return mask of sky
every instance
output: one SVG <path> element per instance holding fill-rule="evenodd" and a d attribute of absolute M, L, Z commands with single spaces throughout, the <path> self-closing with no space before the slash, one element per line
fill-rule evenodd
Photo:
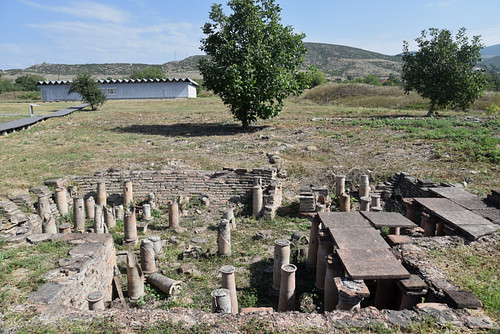
<path fill-rule="evenodd" d="M 102 63 L 135 63 L 160 64 L 174 60 L 181 60 L 192 55 L 203 54 L 199 49 L 200 41 L 204 36 L 200 28 L 209 21 L 208 14 L 213 3 L 226 3 L 226 0 L 66 0 L 0 0 L 0 69 L 24 68 L 43 62 L 69 64 Z M 282 9 L 281 16 L 283 24 L 292 26 L 296 32 L 307 34 L 303 41 L 345 45 L 390 55 L 401 53 L 404 39 L 410 42 L 410 49 L 415 49 L 414 39 L 420 36 L 422 30 L 430 28 L 448 29 L 455 33 L 461 27 L 466 27 L 468 36 L 480 35 L 485 46 L 500 44 L 500 0 L 276 0 Z"/>

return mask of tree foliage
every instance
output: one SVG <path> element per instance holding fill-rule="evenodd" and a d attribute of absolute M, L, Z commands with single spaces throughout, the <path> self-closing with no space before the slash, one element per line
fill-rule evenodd
<path fill-rule="evenodd" d="M 448 106 L 455 108 L 467 109 L 481 94 L 485 86 L 485 77 L 481 71 L 476 70 L 475 66 L 481 59 L 480 51 L 483 47 L 479 36 L 474 36 L 469 44 L 465 28 L 460 28 L 454 39 L 450 30 L 431 28 L 428 32 L 424 30 L 419 38 L 414 39 L 418 44 L 419 50 L 413 53 L 408 50 L 408 42 L 404 41 L 403 48 L 402 78 L 406 93 L 414 90 L 423 97 L 430 99 L 430 106 L 428 116 L 432 115 L 435 105 Z"/>
<path fill-rule="evenodd" d="M 16 78 L 15 82 L 16 84 L 20 89 L 20 90 L 27 91 L 36 91 L 38 90 L 37 85 L 38 81 L 43 81 L 46 79 L 42 76 L 38 75 L 24 75 Z"/>
<path fill-rule="evenodd" d="M 315 66 L 311 66 L 304 74 L 304 79 L 303 86 L 310 88 L 316 87 L 326 83 L 327 81 L 325 74 Z"/>
<path fill-rule="evenodd" d="M 162 71 L 161 68 L 157 67 L 150 66 L 142 70 L 134 70 L 131 76 L 131 79 L 151 79 L 162 78 L 166 78 L 165 72 Z"/>
<path fill-rule="evenodd" d="M 200 60 L 199 67 L 204 79 L 204 85 L 219 95 L 224 103 L 230 106 L 230 110 L 234 117 L 240 121 L 244 127 L 256 122 L 258 118 L 266 119 L 278 116 L 282 109 L 285 98 L 292 94 L 300 94 L 303 90 L 303 73 L 299 72 L 306 49 L 302 41 L 305 35 L 294 33 L 292 27 L 282 25 L 280 16 L 281 8 L 272 0 L 229 0 L 227 4 L 232 11 L 230 16 L 225 15 L 220 4 L 213 4 L 209 17 L 213 23 L 206 23 L 202 29 L 207 38 L 202 39 L 200 49 L 210 56 Z"/>
<path fill-rule="evenodd" d="M 82 98 L 82 101 L 88 103 L 91 107 L 92 110 L 96 110 L 100 106 L 104 104 L 106 100 L 106 96 L 100 88 L 96 80 L 92 78 L 90 74 L 79 74 L 72 82 L 69 90 L 68 95 L 74 92 L 80 94 Z"/>

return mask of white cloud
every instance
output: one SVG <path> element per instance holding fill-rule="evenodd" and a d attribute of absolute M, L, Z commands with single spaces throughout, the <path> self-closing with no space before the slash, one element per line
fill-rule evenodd
<path fill-rule="evenodd" d="M 499 44 L 500 44 L 500 26 L 496 26 L 498 27 L 492 27 L 485 29 L 481 29 L 476 31 L 472 31 L 467 35 L 473 36 L 480 35 L 482 43 L 488 46 Z"/>

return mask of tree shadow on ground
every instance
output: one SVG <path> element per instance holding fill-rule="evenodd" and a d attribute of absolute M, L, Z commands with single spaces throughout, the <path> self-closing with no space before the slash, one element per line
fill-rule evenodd
<path fill-rule="evenodd" d="M 111 131 L 123 133 L 130 133 L 152 135 L 159 135 L 173 137 L 182 136 L 191 137 L 214 136 L 227 136 L 239 134 L 245 134 L 257 132 L 267 128 L 267 126 L 252 126 L 244 128 L 237 124 L 211 123 L 178 123 L 174 124 L 165 125 L 155 124 L 136 124 L 125 127 L 118 127 L 111 130 Z"/>

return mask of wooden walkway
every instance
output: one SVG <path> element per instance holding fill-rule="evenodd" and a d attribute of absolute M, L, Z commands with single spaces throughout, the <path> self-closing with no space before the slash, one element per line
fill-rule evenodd
<path fill-rule="evenodd" d="M 11 133 L 26 129 L 39 122 L 55 117 L 63 117 L 68 115 L 74 112 L 83 109 L 89 105 L 85 103 L 77 106 L 64 109 L 57 111 L 47 115 L 36 116 L 19 119 L 9 122 L 0 124 L 0 135 L 4 136 Z"/>

